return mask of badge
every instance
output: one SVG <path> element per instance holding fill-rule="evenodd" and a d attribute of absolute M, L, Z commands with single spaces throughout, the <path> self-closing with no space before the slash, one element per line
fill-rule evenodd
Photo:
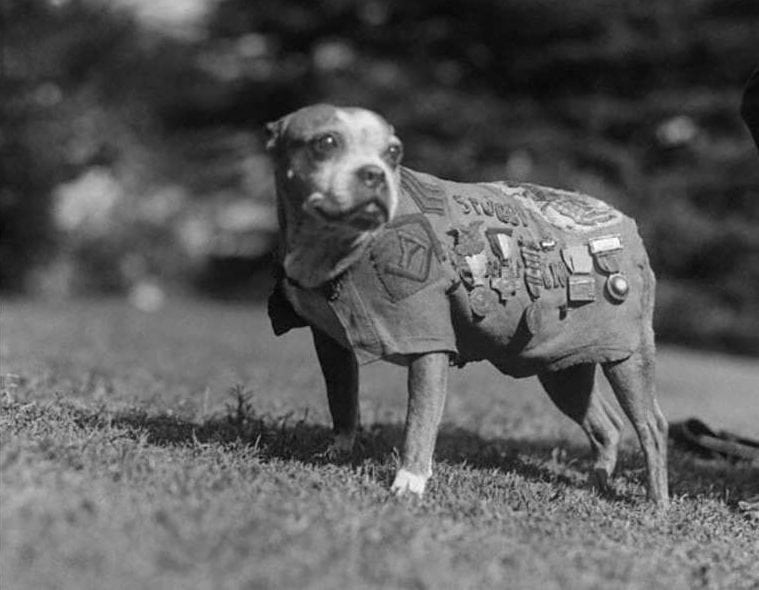
<path fill-rule="evenodd" d="M 519 284 L 518 279 L 499 277 L 497 278 L 491 278 L 490 283 L 491 289 L 495 291 L 498 294 L 500 301 L 504 302 L 515 295 Z"/>
<path fill-rule="evenodd" d="M 473 256 L 482 252 L 485 248 L 485 244 L 481 237 L 479 228 L 485 222 L 481 220 L 471 221 L 467 226 L 455 226 L 449 233 L 453 234 L 455 238 L 455 252 L 460 255 L 465 256 Z"/>
<path fill-rule="evenodd" d="M 593 268 L 593 260 L 588 252 L 588 248 L 584 245 L 578 245 L 565 248 L 561 250 L 561 256 L 570 272 L 574 274 L 590 274 Z"/>
<path fill-rule="evenodd" d="M 509 260 L 512 256 L 511 236 L 513 232 L 509 229 L 502 229 L 488 228 L 485 233 L 493 252 L 501 261 L 503 263 Z"/>
<path fill-rule="evenodd" d="M 525 325 L 530 334 L 534 336 L 540 332 L 542 325 L 542 310 L 539 302 L 535 301 L 528 306 L 524 313 Z"/>
<path fill-rule="evenodd" d="M 503 275 L 502 271 L 503 269 L 500 262 L 496 259 L 488 258 L 488 276 L 495 277 L 499 277 Z"/>
<path fill-rule="evenodd" d="M 546 263 L 541 266 L 541 273 L 543 282 L 543 286 L 547 289 L 554 289 L 553 277 L 550 271 L 550 265 Z"/>
<path fill-rule="evenodd" d="M 523 264 L 520 257 L 516 256 L 505 262 L 501 269 L 500 275 L 507 278 L 521 280 L 523 273 Z"/>
<path fill-rule="evenodd" d="M 540 242 L 540 246 L 543 251 L 553 251 L 556 247 L 557 243 L 555 239 L 551 238 L 543 238 Z"/>
<path fill-rule="evenodd" d="M 539 298 L 541 294 L 541 290 L 543 283 L 541 270 L 527 267 L 525 269 L 525 280 L 528 291 L 533 300 Z"/>
<path fill-rule="evenodd" d="M 499 302 L 498 297 L 495 292 L 484 286 L 477 286 L 469 293 L 469 300 L 471 309 L 474 315 L 483 318 L 497 309 Z"/>
<path fill-rule="evenodd" d="M 554 287 L 565 287 L 567 283 L 567 270 L 565 265 L 560 261 L 556 260 L 549 263 L 549 268 L 553 281 Z"/>
<path fill-rule="evenodd" d="M 485 279 L 488 275 L 488 259 L 486 253 L 480 253 L 473 256 L 464 256 L 464 259 L 469 270 L 472 285 L 480 285 L 484 284 Z"/>
<path fill-rule="evenodd" d="M 619 235 L 609 235 L 591 239 L 588 241 L 590 252 L 593 256 L 600 271 L 606 274 L 615 274 L 620 272 L 620 267 L 617 253 L 622 250 L 623 246 Z"/>
<path fill-rule="evenodd" d="M 521 252 L 525 267 L 524 271 L 525 281 L 528 291 L 533 299 L 539 299 L 544 282 L 543 277 L 542 266 L 543 254 L 539 246 L 533 243 L 523 243 L 521 246 Z"/>
<path fill-rule="evenodd" d="M 619 260 L 615 252 L 606 252 L 605 253 L 595 254 L 595 261 L 600 271 L 606 274 L 615 274 L 620 272 Z"/>
<path fill-rule="evenodd" d="M 606 282 L 606 292 L 613 301 L 620 303 L 626 299 L 629 293 L 629 283 L 625 276 L 619 273 L 610 275 Z"/>
<path fill-rule="evenodd" d="M 616 235 L 609 235 L 596 238 L 590 239 L 588 243 L 590 249 L 590 253 L 594 255 L 604 253 L 618 251 L 622 249 L 622 245 L 620 236 L 615 234 Z"/>
<path fill-rule="evenodd" d="M 580 275 L 574 274 L 568 277 L 568 298 L 571 303 L 582 303 L 595 301 L 596 296 L 595 291 L 595 279 L 590 275 Z"/>

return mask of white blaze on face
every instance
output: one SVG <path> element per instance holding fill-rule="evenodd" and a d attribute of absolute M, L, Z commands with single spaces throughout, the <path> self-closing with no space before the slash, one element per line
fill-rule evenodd
<path fill-rule="evenodd" d="M 388 208 L 391 219 L 395 211 L 398 199 L 398 180 L 397 171 L 393 170 L 382 157 L 394 137 L 392 129 L 384 120 L 371 111 L 359 109 L 338 109 L 336 115 L 345 145 L 341 157 L 325 162 L 315 178 L 316 184 L 334 201 L 334 205 L 340 209 L 349 209 L 355 205 L 355 196 L 353 192 L 356 182 L 358 170 L 365 166 L 375 165 L 384 171 L 388 182 Z"/>

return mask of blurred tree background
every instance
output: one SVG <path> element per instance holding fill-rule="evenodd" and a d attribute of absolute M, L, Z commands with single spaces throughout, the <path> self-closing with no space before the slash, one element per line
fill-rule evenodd
<path fill-rule="evenodd" d="M 161 288 L 192 288 L 227 296 L 265 294 L 267 257 L 276 227 L 270 162 L 264 151 L 263 123 L 317 100 L 359 105 L 384 113 L 405 141 L 408 166 L 460 181 L 512 178 L 585 191 L 607 200 L 637 218 L 660 280 L 656 325 L 660 340 L 759 355 L 759 157 L 738 116 L 741 88 L 759 59 L 759 3 L 754 0 L 461 0 L 405 2 L 401 0 L 193 0 L 2 0 L 2 83 L 0 87 L 0 285 L 4 291 L 45 293 L 126 292 L 160 304 Z"/>

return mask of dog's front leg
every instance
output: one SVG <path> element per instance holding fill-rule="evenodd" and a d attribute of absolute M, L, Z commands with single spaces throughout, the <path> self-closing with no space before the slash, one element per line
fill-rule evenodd
<path fill-rule="evenodd" d="M 334 438 L 327 451 L 327 455 L 332 455 L 352 452 L 359 423 L 358 392 L 358 365 L 357 360 L 353 352 L 343 347 L 330 337 L 316 328 L 312 328 L 313 338 L 317 354 L 325 381 L 327 392 L 329 407 L 333 421 Z"/>
<path fill-rule="evenodd" d="M 416 356 L 412 358 L 409 365 L 408 382 L 408 406 L 404 436 L 401 466 L 396 475 L 391 490 L 399 495 L 408 491 L 421 496 L 432 471 L 432 458 L 439 424 L 442 417 L 446 396 L 449 359 L 447 352 L 435 352 Z"/>

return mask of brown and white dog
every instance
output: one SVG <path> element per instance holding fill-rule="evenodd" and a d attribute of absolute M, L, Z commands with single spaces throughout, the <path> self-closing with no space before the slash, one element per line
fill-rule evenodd
<path fill-rule="evenodd" d="M 392 485 L 393 492 L 422 494 L 431 472 L 433 450 L 446 396 L 449 365 L 487 359 L 504 373 L 520 377 L 536 374 L 554 403 L 585 430 L 594 453 L 593 481 L 604 491 L 615 466 L 622 421 L 594 384 L 598 364 L 636 430 L 648 467 L 648 497 L 660 505 L 668 503 L 666 454 L 667 424 L 655 400 L 652 316 L 655 280 L 634 222 L 604 203 L 581 194 L 510 182 L 471 184 L 453 183 L 401 167 L 402 143 L 383 117 L 364 109 L 316 105 L 296 111 L 269 125 L 269 149 L 275 159 L 279 217 L 281 277 L 270 300 L 270 315 L 277 335 L 297 326 L 310 326 L 325 380 L 335 436 L 331 451 L 350 451 L 357 432 L 359 364 L 381 359 L 408 366 L 408 408 L 400 467 Z"/>

